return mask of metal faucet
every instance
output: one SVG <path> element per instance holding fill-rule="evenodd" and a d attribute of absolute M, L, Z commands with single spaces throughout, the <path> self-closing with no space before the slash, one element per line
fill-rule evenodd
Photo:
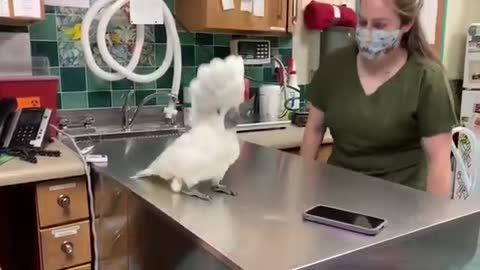
<path fill-rule="evenodd" d="M 125 96 L 124 103 L 122 107 L 122 126 L 123 130 L 127 131 L 131 130 L 131 128 L 140 111 L 147 102 L 154 98 L 167 95 L 171 98 L 171 102 L 178 103 L 178 97 L 170 93 L 158 92 L 149 95 L 142 99 L 140 103 L 135 109 L 133 113 L 132 117 L 130 117 L 130 113 L 131 109 L 129 103 L 131 96 L 135 94 L 135 90 L 130 90 Z M 174 116 L 169 124 L 173 126 L 176 125 L 176 120 Z"/>
<path fill-rule="evenodd" d="M 130 90 L 128 93 L 123 95 L 124 101 L 124 103 L 121 110 L 122 112 L 122 129 L 125 130 L 130 130 L 131 126 L 130 122 L 131 122 L 130 116 L 130 112 L 131 108 L 129 104 L 130 104 L 130 100 L 133 95 L 135 94 L 135 90 Z"/>

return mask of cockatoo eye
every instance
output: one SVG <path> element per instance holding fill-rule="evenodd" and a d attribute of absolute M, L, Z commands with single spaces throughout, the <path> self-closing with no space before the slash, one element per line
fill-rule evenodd
<path fill-rule="evenodd" d="M 221 114 L 221 110 L 219 109 L 217 109 L 217 114 L 220 115 Z"/>

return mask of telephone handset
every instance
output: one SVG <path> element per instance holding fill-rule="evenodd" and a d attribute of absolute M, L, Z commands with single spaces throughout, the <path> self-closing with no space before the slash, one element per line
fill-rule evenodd
<path fill-rule="evenodd" d="M 52 111 L 47 108 L 23 108 L 17 109 L 17 104 L 16 99 L 2 99 L 0 102 L 0 148 L 8 148 L 26 146 L 37 148 L 44 148 L 48 142 L 48 129 Z"/>

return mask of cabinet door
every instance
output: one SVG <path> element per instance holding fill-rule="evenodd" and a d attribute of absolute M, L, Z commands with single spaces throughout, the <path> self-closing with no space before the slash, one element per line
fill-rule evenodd
<path fill-rule="evenodd" d="M 288 8 L 287 27 L 287 32 L 292 33 L 294 32 L 294 28 L 296 23 L 297 23 L 297 19 L 298 13 L 297 15 L 298 9 L 298 0 L 288 0 Z"/>
<path fill-rule="evenodd" d="M 254 16 L 252 13 L 240 10 L 241 0 L 234 0 L 235 5 L 235 9 L 224 11 L 222 5 L 221 1 L 207 1 L 207 9 L 206 28 L 210 29 L 229 30 L 251 31 L 268 32 L 286 32 L 288 6 L 287 4 L 288 0 L 265 0 L 264 5 L 264 17 Z"/>

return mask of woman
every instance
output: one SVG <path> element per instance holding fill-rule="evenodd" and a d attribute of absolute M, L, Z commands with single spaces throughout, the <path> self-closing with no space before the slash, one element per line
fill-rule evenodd
<path fill-rule="evenodd" d="M 420 11 L 423 5 L 423 0 L 362 0 L 356 36 L 357 46 L 340 49 L 327 57 L 312 80 L 307 96 L 311 107 L 302 147 L 302 156 L 314 159 L 318 153 L 326 127 L 330 128 L 335 143 L 329 163 L 338 166 L 442 196 L 450 196 L 452 187 L 450 156 L 450 132 L 455 123 L 455 118 L 444 69 L 426 41 L 419 19 Z"/>

